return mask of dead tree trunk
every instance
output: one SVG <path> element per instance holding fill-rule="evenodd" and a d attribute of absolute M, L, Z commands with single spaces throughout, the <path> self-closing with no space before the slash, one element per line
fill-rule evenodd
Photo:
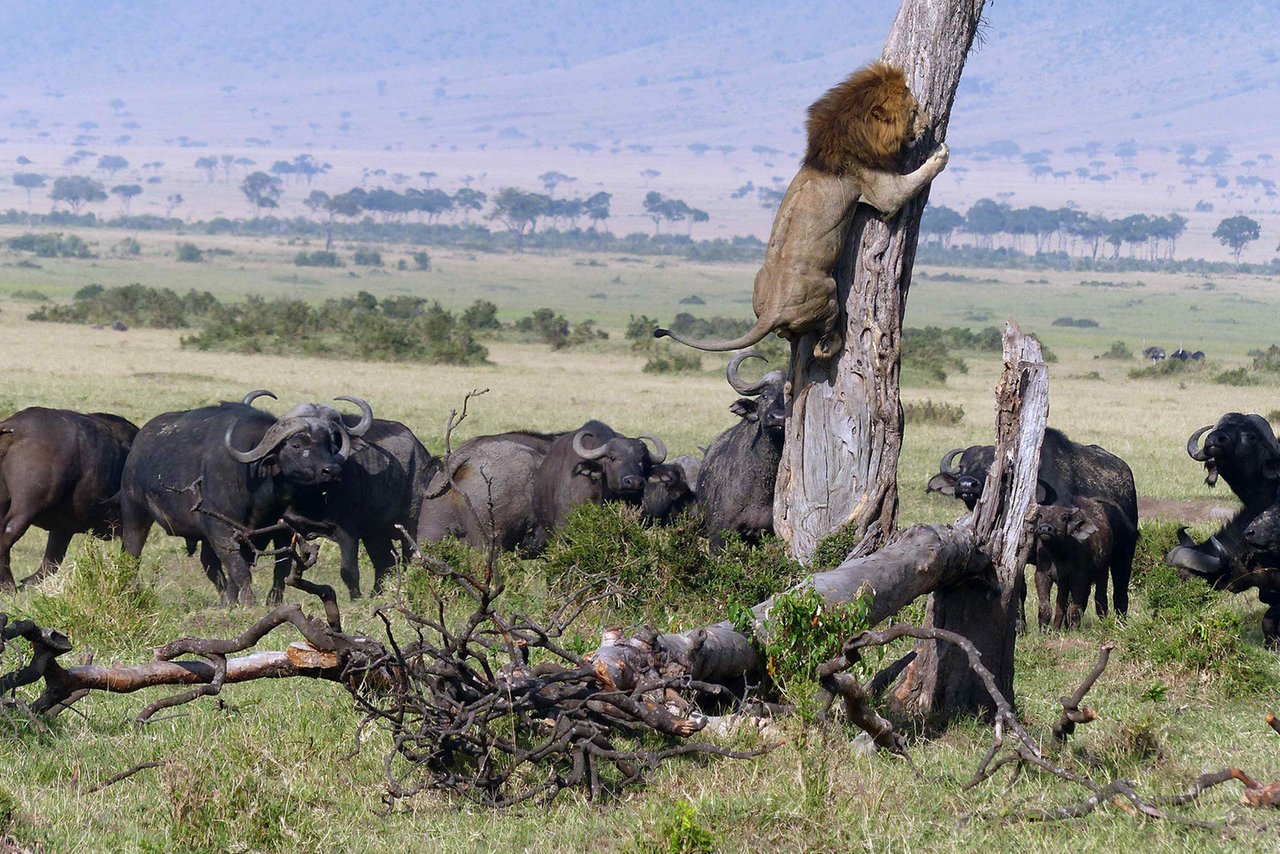
<path fill-rule="evenodd" d="M 942 601 L 946 624 L 940 623 L 933 607 L 934 626 L 970 636 L 1006 696 L 1012 696 L 1013 665 L 1012 648 L 1016 581 L 1024 567 L 1028 523 L 1034 511 L 1039 455 L 1048 409 L 1047 376 L 1038 343 L 1010 324 L 1004 335 L 1004 371 L 997 389 L 996 456 L 976 511 L 950 526 L 915 526 L 874 554 L 850 558 L 834 569 L 811 576 L 797 585 L 815 588 L 831 604 L 850 601 L 865 587 L 872 591 L 871 625 L 878 623 L 921 595 L 944 589 L 957 592 L 933 595 Z M 753 638 L 738 632 L 727 622 L 691 631 L 661 636 L 657 644 L 696 680 L 724 684 L 757 675 L 760 669 Z M 987 692 L 968 672 L 968 660 L 961 651 L 956 659 L 949 648 L 926 647 L 909 670 L 904 702 L 914 710 L 934 715 L 995 709 Z M 753 607 L 755 637 L 765 636 L 772 598 Z M 961 619 L 964 606 L 974 608 L 970 620 Z"/>
<path fill-rule="evenodd" d="M 1040 452 L 1048 411 L 1047 375 L 1038 342 L 1028 336 L 1012 343 L 1006 332 L 1004 373 L 997 394 L 997 454 L 984 487 L 984 496 L 993 491 L 1008 495 L 1008 506 L 980 501 L 971 514 L 977 531 L 990 531 L 984 550 L 992 562 L 995 577 L 975 578 L 934 591 L 928 606 L 926 626 L 948 630 L 971 640 L 1005 697 L 1013 698 L 1015 625 L 1025 590 L 1024 574 L 1031 541 L 1028 532 L 1034 513 Z M 966 653 L 953 645 L 933 640 L 922 641 L 894 694 L 894 701 L 917 716 L 942 721 L 960 715 L 994 712 L 994 706 L 984 685 L 973 679 Z M 1012 456 L 1000 453 L 1011 447 Z"/>
<path fill-rule="evenodd" d="M 849 524 L 863 544 L 856 553 L 867 554 L 886 539 L 893 529 L 898 505 L 896 474 L 903 433 L 898 384 L 902 323 L 921 215 L 928 197 L 928 187 L 891 222 L 884 222 L 865 205 L 859 206 L 836 274 L 838 298 L 846 317 L 843 352 L 828 362 L 816 362 L 812 355 L 815 337 L 808 334 L 794 343 L 791 410 L 775 494 L 774 526 L 796 558 L 807 563 L 821 538 Z M 916 144 L 910 166 L 914 169 L 945 137 L 950 111 L 966 57 L 977 29 L 984 0 L 904 0 L 881 58 L 904 69 L 913 93 L 935 122 L 932 132 Z"/>

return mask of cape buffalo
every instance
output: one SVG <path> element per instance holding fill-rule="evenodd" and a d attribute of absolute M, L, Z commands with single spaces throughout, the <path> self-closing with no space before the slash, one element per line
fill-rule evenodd
<path fill-rule="evenodd" d="M 704 458 L 696 489 L 699 506 L 704 516 L 703 530 L 710 540 L 712 550 L 718 550 L 723 544 L 723 532 L 734 531 L 751 540 L 773 532 L 773 508 L 775 484 L 783 446 L 786 415 L 784 396 L 785 377 L 781 370 L 770 371 L 755 383 L 746 382 L 739 375 L 739 366 L 746 358 L 764 358 L 752 350 L 734 356 L 727 366 L 726 377 L 731 387 L 743 396 L 730 406 L 730 410 L 741 419 L 739 423 L 720 434 L 709 447 Z"/>
<path fill-rule="evenodd" d="M 113 536 L 120 527 L 119 494 L 122 468 L 138 427 L 117 415 L 102 413 L 83 414 L 65 410 L 30 407 L 0 421 L 0 588 L 14 588 L 14 579 L 11 570 L 11 549 L 32 524 L 49 531 L 44 556 L 37 571 L 23 582 L 36 581 L 55 571 L 65 556 L 72 535 L 88 531 L 103 539 Z"/>
<path fill-rule="evenodd" d="M 438 470 L 431 479 L 418 519 L 418 537 L 424 541 L 439 541 L 449 536 L 458 537 L 475 547 L 486 547 L 493 543 L 503 550 L 530 549 L 536 524 L 534 516 L 534 484 L 539 468 L 559 434 L 512 432 L 502 434 L 476 437 L 465 442 L 448 456 L 444 469 Z"/>
<path fill-rule="evenodd" d="M 300 495 L 294 510 L 338 543 L 341 559 L 340 575 L 353 600 L 360 598 L 358 550 L 362 543 L 374 569 L 373 593 L 380 592 L 386 573 L 397 563 L 393 544 L 402 539 L 396 525 L 403 526 L 411 539 L 416 536 L 421 501 L 431 477 L 440 466 L 408 427 L 399 422 L 374 418 L 367 404 L 360 400 L 361 416 L 343 416 L 324 404 L 313 404 L 317 414 L 341 419 L 352 439 L 350 453 L 342 462 L 341 478 L 329 488 Z M 287 565 L 278 565 L 270 598 L 275 603 L 282 598 Z M 261 390 L 251 395 L 276 396 Z"/>
<path fill-rule="evenodd" d="M 1035 578 L 1039 602 L 1038 621 L 1042 630 L 1050 623 L 1050 586 L 1056 582 L 1058 589 L 1052 620 L 1053 628 L 1060 628 L 1065 618 L 1068 628 L 1078 628 L 1091 588 L 1095 588 L 1095 608 L 1099 618 L 1107 615 L 1107 574 L 1111 559 L 1115 528 L 1129 525 L 1124 515 L 1114 504 L 1075 495 L 1069 504 L 1043 505 L 1038 507 L 1035 525 L 1036 567 Z"/>
<path fill-rule="evenodd" d="M 1137 540 L 1138 516 L 1136 491 L 1132 471 L 1124 461 L 1099 446 L 1076 444 L 1059 430 L 1048 428 L 1044 434 L 1038 475 L 1044 502 L 1069 504 L 1076 495 L 1109 502 L 1119 508 L 1128 524 L 1113 532 L 1110 566 L 1116 612 L 1122 615 L 1127 613 L 1128 587 Z M 941 459 L 939 473 L 929 480 L 927 490 L 959 497 L 971 511 L 982 494 L 989 468 L 994 459 L 994 446 L 972 446 L 948 451 Z M 961 459 L 958 465 L 953 462 L 958 453 Z"/>
<path fill-rule="evenodd" d="M 640 503 L 648 474 L 653 466 L 665 461 L 666 451 L 661 439 L 647 435 L 631 438 L 619 434 L 602 422 L 592 419 L 573 432 L 555 438 L 538 470 L 534 485 L 534 514 L 537 525 L 532 546 L 536 552 L 544 547 L 550 533 L 561 526 L 572 509 L 581 504 L 619 500 L 633 504 Z M 652 454 L 643 439 L 652 440 L 655 450 Z"/>
<path fill-rule="evenodd" d="M 1244 505 L 1235 516 L 1205 542 L 1196 544 L 1183 528 L 1178 531 L 1180 544 L 1166 554 L 1165 563 L 1206 579 L 1214 588 L 1240 592 L 1257 587 L 1260 599 L 1270 607 L 1263 618 L 1263 634 L 1269 645 L 1280 645 L 1280 552 L 1268 535 L 1277 512 L 1274 508 L 1280 484 L 1280 445 L 1268 421 L 1260 415 L 1233 412 L 1223 415 L 1216 424 L 1197 429 L 1188 440 L 1187 453 L 1192 459 L 1205 464 L 1207 485 L 1213 487 L 1220 475 Z M 1200 437 L 1207 433 L 1203 448 L 1199 446 Z"/>
<path fill-rule="evenodd" d="M 671 462 L 654 466 L 648 475 L 641 503 L 642 519 L 660 524 L 672 522 L 686 510 L 696 505 L 696 485 L 702 459 L 686 455 L 677 458 Z"/>
<path fill-rule="evenodd" d="M 168 533 L 201 545 L 201 563 L 227 604 L 254 602 L 250 571 L 256 552 L 270 541 L 279 548 L 288 544 L 287 532 L 242 543 L 240 529 L 254 530 L 272 525 L 291 512 L 296 503 L 334 485 L 341 478 L 343 462 L 350 454 L 353 433 L 331 408 L 305 403 L 279 418 L 245 403 L 224 403 L 188 411 L 164 413 L 150 420 L 140 430 L 125 465 L 122 481 L 122 525 L 125 553 L 139 557 L 151 525 L 156 522 Z M 359 404 L 371 421 L 368 405 L 357 399 L 343 397 Z"/>

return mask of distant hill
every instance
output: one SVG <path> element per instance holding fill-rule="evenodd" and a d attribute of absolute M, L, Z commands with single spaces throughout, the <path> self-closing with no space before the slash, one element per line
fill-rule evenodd
<path fill-rule="evenodd" d="M 516 5 L 486 0 L 457 4 L 408 2 L 204 3 L 12 0 L 0 6 L 6 49 L 0 56 L 0 166 L 39 149 L 44 168 L 77 150 L 115 153 L 186 168 L 203 152 L 247 154 L 260 165 L 307 150 L 334 163 L 330 181 L 375 183 L 397 172 L 407 181 L 428 170 L 450 188 L 467 175 L 480 189 L 522 183 L 550 167 L 581 178 L 578 188 L 678 193 L 714 214 L 715 228 L 763 231 L 770 213 L 756 205 L 717 207 L 741 187 L 774 186 L 790 177 L 801 149 L 804 108 L 822 91 L 880 52 L 898 3 L 598 2 L 563 0 Z M 1268 0 L 999 0 L 988 4 L 984 41 L 966 67 L 948 138 L 964 171 L 947 173 L 937 190 L 961 207 L 980 195 L 1016 194 L 1015 203 L 1078 204 L 1118 210 L 1140 202 L 1189 208 L 1213 194 L 1216 167 L 1229 183 L 1245 173 L 1278 178 L 1271 145 L 1280 135 L 1280 5 Z M 1273 215 L 1274 197 L 1217 192 L 1212 204 Z M 1198 162 L 1215 145 L 1226 146 L 1227 165 L 1199 170 L 1174 162 L 1189 149 Z M 1031 181 L 1024 155 L 1038 153 L 1060 178 Z M 1083 169 L 1080 189 L 1061 176 Z"/>

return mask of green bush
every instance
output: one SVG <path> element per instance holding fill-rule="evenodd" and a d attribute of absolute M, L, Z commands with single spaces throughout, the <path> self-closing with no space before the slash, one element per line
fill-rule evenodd
<path fill-rule="evenodd" d="M 702 371 L 702 362 L 699 352 L 685 349 L 679 350 L 668 349 L 662 352 L 651 355 L 642 368 L 642 372 L 659 374 L 672 373 L 696 373 Z"/>
<path fill-rule="evenodd" d="M 1162 563 L 1135 574 L 1149 611 L 1140 618 L 1132 618 L 1123 626 L 1122 637 L 1128 654 L 1137 660 L 1145 660 L 1157 667 L 1175 666 L 1199 673 L 1207 680 L 1216 682 L 1226 695 L 1254 694 L 1272 689 L 1273 665 L 1271 656 L 1258 646 L 1244 641 L 1254 627 L 1246 625 L 1243 616 L 1226 604 L 1224 595 L 1213 590 L 1200 578 L 1181 579 L 1177 570 Z"/>
<path fill-rule="evenodd" d="M 1100 326 L 1098 321 L 1088 318 L 1073 318 L 1068 316 L 1057 318 L 1052 321 L 1051 325 L 1056 326 L 1080 328 L 1092 328 Z"/>
<path fill-rule="evenodd" d="M 691 619 L 712 621 L 728 617 L 730 604 L 751 606 L 786 588 L 805 574 L 801 566 L 786 555 L 781 542 L 770 537 L 754 547 L 731 535 L 717 554 L 711 555 L 700 531 L 701 520 L 691 514 L 668 526 L 647 527 L 641 524 L 638 508 L 615 502 L 602 505 L 586 504 L 573 509 L 563 526 L 553 534 L 541 560 L 550 583 L 569 590 L 588 579 L 613 578 L 626 594 L 618 604 L 627 616 L 638 617 L 656 610 L 689 614 Z"/>
<path fill-rule="evenodd" d="M 1132 379 L 1138 379 L 1159 378 L 1178 375 L 1185 375 L 1201 373 L 1206 365 L 1202 360 L 1164 359 L 1143 368 L 1130 370 L 1128 376 Z"/>
<path fill-rule="evenodd" d="M 431 261 L 427 251 L 417 251 L 412 255 L 416 268 L 420 271 L 431 271 Z"/>
<path fill-rule="evenodd" d="M 205 317 L 219 304 L 211 293 L 191 290 L 182 296 L 167 288 L 158 289 L 135 284 L 104 289 L 99 285 L 89 285 L 77 292 L 74 303 L 67 305 L 42 306 L 27 316 L 29 320 L 74 323 L 108 323 L 119 319 L 132 326 L 156 328 L 187 328 Z"/>
<path fill-rule="evenodd" d="M 1280 373 L 1280 347 L 1273 344 L 1265 350 L 1252 350 L 1249 354 L 1253 359 L 1252 368 L 1256 371 L 1271 373 Z"/>
<path fill-rule="evenodd" d="M 195 244 L 188 242 L 182 242 L 177 244 L 176 249 L 176 258 L 179 262 L 192 263 L 197 263 L 205 261 L 204 254 Z"/>
<path fill-rule="evenodd" d="M 1248 367 L 1241 366 L 1235 369 L 1225 370 L 1215 374 L 1213 378 L 1215 383 L 1231 386 L 1250 386 L 1262 384 L 1261 378 L 1254 376 Z"/>
<path fill-rule="evenodd" d="M 32 302 L 47 302 L 50 298 L 41 291 L 32 289 L 20 289 L 12 292 L 11 297 L 16 300 Z"/>
<path fill-rule="evenodd" d="M 17 251 L 33 252 L 37 257 L 86 259 L 95 257 L 82 239 L 75 235 L 69 235 L 64 238 L 61 233 L 48 233 L 44 234 L 25 234 L 7 240 L 8 247 Z"/>
<path fill-rule="evenodd" d="M 125 237 L 117 243 L 115 249 L 116 253 L 122 257 L 135 257 L 141 254 L 141 247 L 139 242 L 133 237 Z"/>
<path fill-rule="evenodd" d="M 344 266 L 335 252 L 323 250 L 316 250 L 311 252 L 301 251 L 296 255 L 293 262 L 296 266 L 313 267 L 326 267 L 335 268 Z"/>
<path fill-rule="evenodd" d="M 1111 360 L 1124 361 L 1132 360 L 1134 357 L 1132 352 L 1128 345 L 1123 341 L 1118 340 L 1112 343 L 1108 350 L 1104 351 L 1098 358 Z"/>
<path fill-rule="evenodd" d="M 468 328 L 476 331 L 495 330 L 501 329 L 501 324 L 497 317 L 497 305 L 490 301 L 478 299 L 464 311 L 461 317 L 461 323 Z"/>
<path fill-rule="evenodd" d="M 709 854 L 715 850 L 714 836 L 698 823 L 696 810 L 688 801 L 681 801 L 675 805 L 667 817 L 663 819 L 659 827 L 660 843 L 657 849 L 667 854 Z"/>
<path fill-rule="evenodd" d="M 364 266 L 381 267 L 383 263 L 382 257 L 379 251 L 369 248 L 362 247 L 356 249 L 353 254 L 353 263 L 358 266 Z"/>
<path fill-rule="evenodd" d="M 936 403 L 929 399 L 907 402 L 903 406 L 906 423 L 923 424 L 957 425 L 962 421 L 964 413 L 963 406 L 946 403 Z"/>

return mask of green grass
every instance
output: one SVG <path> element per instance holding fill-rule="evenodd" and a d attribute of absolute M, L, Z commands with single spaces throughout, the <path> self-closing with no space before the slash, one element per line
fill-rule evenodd
<path fill-rule="evenodd" d="M 646 352 L 633 352 L 623 333 L 631 316 L 673 318 L 690 292 L 706 300 L 700 315 L 750 318 L 751 265 L 698 265 L 671 259 L 566 256 L 476 256 L 431 249 L 432 272 L 395 269 L 414 247 L 380 245 L 384 270 L 293 268 L 293 255 L 323 247 L 298 241 L 202 237 L 205 263 L 184 265 L 172 256 L 179 236 L 140 234 L 138 258 L 113 258 L 108 250 L 126 234 L 86 232 L 97 260 L 41 258 L 39 268 L 19 266 L 20 254 L 0 254 L 0 409 L 38 404 L 120 412 L 136 421 L 269 387 L 281 397 L 275 408 L 352 393 L 369 399 L 377 415 L 404 421 L 439 453 L 446 417 L 469 390 L 487 388 L 453 439 L 516 428 L 567 429 L 598 416 L 625 433 L 656 432 L 674 455 L 695 452 L 735 421 L 721 357 L 704 355 L 700 372 L 645 374 Z M 0 833 L 47 850 L 669 850 L 678 844 L 722 850 L 974 850 L 1171 851 L 1265 849 L 1274 839 L 1243 835 L 1233 840 L 1169 822 L 1147 822 L 1109 805 L 1085 820 L 1035 825 L 1001 820 L 1007 812 L 1079 802 L 1085 793 L 1040 775 L 1026 774 L 1006 793 L 1003 779 L 966 792 L 961 787 L 989 742 L 989 730 L 967 722 L 911 741 L 923 781 L 898 760 L 862 754 L 842 727 L 779 722 L 783 747 L 752 762 L 681 760 L 657 769 L 647 786 L 599 805 L 569 793 L 550 805 L 495 815 L 428 794 L 381 814 L 383 736 L 372 732 L 352 756 L 360 715 L 337 685 L 284 680 L 234 686 L 137 731 L 130 720 L 160 692 L 87 698 L 43 731 L 0 711 Z M 1183 449 L 1188 433 L 1228 410 L 1267 411 L 1280 396 L 1280 374 L 1258 370 L 1259 387 L 1214 383 L 1216 373 L 1253 364 L 1248 353 L 1277 343 L 1275 282 L 1225 276 L 1212 296 L 1190 288 L 1199 278 L 1144 273 L 1142 289 L 1090 288 L 1070 273 L 1036 273 L 1047 282 L 1028 285 L 1023 271 L 967 271 L 961 282 L 934 268 L 913 283 L 907 325 L 981 329 L 1010 317 L 1043 334 L 1060 361 L 1050 366 L 1051 422 L 1079 441 L 1100 443 L 1131 463 L 1142 496 L 1231 504 L 1226 490 L 1211 491 Z M 1280 748 L 1261 715 L 1280 706 L 1279 658 L 1261 649 L 1259 604 L 1249 596 L 1200 596 L 1154 577 L 1173 529 L 1146 523 L 1130 618 L 1122 625 L 1086 614 L 1080 633 L 1031 633 L 1018 640 L 1016 695 L 1022 717 L 1035 733 L 1045 733 L 1057 715 L 1057 701 L 1087 673 L 1103 640 L 1122 642 L 1087 703 L 1100 713 L 1057 759 L 1087 765 L 1097 777 L 1125 775 L 1147 793 L 1181 791 L 1197 774 L 1233 763 L 1266 781 L 1280 779 Z M 480 297 L 493 301 L 505 323 L 550 306 L 575 325 L 592 318 L 611 338 L 555 352 L 544 344 L 486 340 L 492 365 L 459 367 L 204 352 L 180 347 L 180 330 L 131 329 L 128 333 L 24 320 L 34 306 L 14 294 L 35 289 L 62 303 L 90 282 L 112 287 L 133 282 L 236 299 L 251 293 L 322 301 L 366 290 L 378 296 L 421 296 L 459 312 Z M 65 571 L 37 589 L 3 597 L 0 610 L 57 624 L 100 663 L 146 661 L 152 645 L 186 634 L 231 637 L 266 609 L 219 609 L 213 589 L 177 541 L 154 534 L 137 569 L 115 560 L 114 545 L 75 541 Z M 626 517 L 584 529 L 557 554 L 565 567 L 591 553 L 625 565 L 633 591 L 664 596 L 592 610 L 574 643 L 588 649 L 602 624 L 651 618 L 672 629 L 726 616 L 732 587 L 761 582 L 760 552 L 713 564 L 677 529 L 650 541 Z M 908 417 L 899 474 L 901 524 L 953 521 L 962 505 L 923 490 L 948 448 L 990 441 L 998 355 L 952 348 L 969 372 L 949 371 L 945 383 L 904 376 L 903 400 L 964 409 L 959 423 Z M 1094 358 L 1120 338 L 1136 351 L 1148 343 L 1206 351 L 1211 370 L 1129 380 L 1135 362 Z M 536 610 L 555 598 L 554 572 L 510 562 L 512 605 Z M 1238 786 L 1208 792 L 1189 816 L 1258 818 L 1237 805 Z M 173 761 L 89 796 L 76 791 L 146 760 Z M 32 532 L 14 551 L 19 576 L 33 570 L 43 548 L 43 532 Z M 373 602 L 342 605 L 350 629 L 377 633 Z M 313 576 L 338 587 L 336 550 L 327 545 Z M 1097 318 L 1098 328 L 1053 327 L 1062 316 Z M 293 639 L 283 632 L 265 644 L 278 648 Z M 7 672 L 21 644 L 2 658 Z"/>

